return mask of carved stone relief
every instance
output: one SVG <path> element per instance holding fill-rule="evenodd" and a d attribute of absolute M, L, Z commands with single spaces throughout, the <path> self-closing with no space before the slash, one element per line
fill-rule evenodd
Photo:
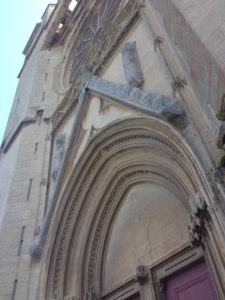
<path fill-rule="evenodd" d="M 124 45 L 121 50 L 122 57 L 125 76 L 129 84 L 135 87 L 142 87 L 144 82 L 144 79 L 141 67 L 135 42 L 129 42 Z"/>
<path fill-rule="evenodd" d="M 191 240 L 191 244 L 194 246 L 200 246 L 203 242 L 203 241 L 206 236 L 206 224 L 209 220 L 209 215 L 207 205 L 204 200 L 201 200 L 201 201 L 195 208 L 190 215 L 190 223 L 188 227 Z"/>
<path fill-rule="evenodd" d="M 127 104 L 135 108 L 159 117 L 168 121 L 169 121 L 175 125 L 182 128 L 187 125 L 187 120 L 185 116 L 185 112 L 178 102 L 171 98 L 160 94 L 147 92 L 135 87 L 131 86 L 113 83 L 102 79 L 96 76 L 92 76 L 92 77 L 87 83 L 87 88 L 92 92 L 97 93 L 101 96 L 105 96 L 118 102 L 123 104 Z"/>

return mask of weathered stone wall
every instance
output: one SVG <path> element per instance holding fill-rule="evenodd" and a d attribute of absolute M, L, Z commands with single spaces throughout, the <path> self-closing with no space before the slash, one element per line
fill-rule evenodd
<path fill-rule="evenodd" d="M 33 298 L 29 285 L 31 278 L 31 259 L 29 254 L 29 250 L 39 226 L 42 222 L 45 207 L 49 156 L 49 143 L 46 139 L 48 129 L 48 125 L 42 120 L 40 124 L 37 122 L 24 128 L 15 142 L 3 158 L 3 163 L 0 170 L 4 172 L 4 162 L 9 163 L 9 169 L 0 177 L 11 181 L 10 189 L 5 207 L 3 220 L 0 235 L 1 240 L 0 257 L 0 299 L 11 299 L 13 293 L 13 289 L 15 289 L 16 298 L 20 299 Z M 13 176 L 8 176 L 10 172 L 10 167 L 15 169 L 13 171 Z M 14 157 L 8 162 L 7 157 L 9 160 L 11 151 Z"/>
<path fill-rule="evenodd" d="M 0 253 L 0 300 L 15 300 L 45 298 L 44 282 L 48 274 L 45 263 L 51 254 L 47 251 L 53 245 L 47 244 L 44 249 L 44 260 L 36 261 L 31 259 L 29 251 L 39 231 L 48 203 L 55 191 L 65 155 L 69 145 L 71 147 L 61 189 L 57 198 L 55 216 L 65 203 L 59 203 L 66 192 L 73 173 L 79 161 L 84 155 L 91 140 L 110 126 L 125 119 L 147 117 L 147 113 L 93 93 L 89 97 L 76 134 L 76 144 L 70 144 L 70 139 L 74 132 L 73 124 L 77 117 L 77 109 L 72 110 L 59 127 L 55 128 L 52 141 L 51 131 L 58 117 L 57 113 L 50 119 L 67 91 L 62 89 L 64 77 L 69 78 L 70 69 L 67 65 L 68 45 L 72 44 L 73 34 L 63 35 L 63 41 L 48 49 L 42 49 L 61 18 L 56 14 L 40 37 L 33 51 L 27 60 L 20 75 L 20 79 L 5 136 L 5 148 L 0 161 L 1 167 L 0 174 L 3 179 L 0 184 L 1 195 L 0 208 L 0 238 L 1 242 Z M 165 139 L 169 130 L 182 138 L 188 149 L 198 149 L 198 156 L 205 160 L 209 144 L 214 161 L 219 158 L 214 139 L 219 126 L 216 114 L 220 108 L 225 79 L 224 68 L 224 41 L 225 31 L 224 2 L 217 0 L 197 1 L 147 0 L 149 5 L 142 10 L 150 9 L 161 25 L 165 40 L 168 44 L 178 66 L 182 69 L 190 90 L 195 97 L 192 106 L 198 105 L 199 118 L 188 113 L 199 126 L 200 135 L 196 134 L 194 122 L 189 118 L 189 124 L 184 131 L 179 131 L 170 124 L 164 134 Z M 108 257 L 104 263 L 104 271 L 106 276 L 103 280 L 104 289 L 110 289 L 130 276 L 135 276 L 134 271 L 137 264 L 154 264 L 184 246 L 189 241 L 187 233 L 187 213 L 177 196 L 163 188 L 141 184 L 132 189 L 130 194 L 124 198 L 108 240 L 109 244 L 106 253 Z M 155 49 L 155 37 L 147 18 L 140 18 L 120 42 L 99 77 L 117 84 L 128 84 L 124 72 L 121 49 L 127 42 L 135 42 L 144 78 L 143 91 L 153 92 L 176 98 L 181 106 L 185 106 L 180 93 L 175 95 L 171 84 L 174 78 L 169 64 L 159 49 Z M 100 180 L 92 195 L 87 195 L 91 206 L 82 212 L 84 225 L 89 224 L 92 214 L 91 205 L 95 205 L 90 198 L 94 195 L 97 202 L 100 198 L 102 186 Z M 78 258 L 70 274 L 74 275 L 72 284 L 80 279 L 77 267 L 79 263 Z M 86 227 L 80 225 L 78 245 L 82 246 Z M 49 236 L 54 235 L 61 220 L 57 219 Z M 122 156 L 115 161 L 119 167 L 123 157 L 123 149 L 117 153 Z M 105 174 L 109 177 L 111 170 L 106 163 L 102 181 Z M 186 140 L 190 136 L 195 138 L 195 146 Z M 127 237 L 117 236 L 119 231 L 127 231 Z M 130 252 L 125 264 L 120 263 L 127 255 L 127 246 Z M 179 211 L 179 215 L 175 221 L 172 216 L 174 211 Z M 154 119 L 151 115 L 151 126 L 155 130 Z M 65 114 L 64 105 L 58 113 Z M 157 203 L 147 195 L 157 198 Z M 138 159 L 147 154 L 143 151 Z M 121 256 L 119 261 L 116 258 L 119 252 Z M 77 287 L 71 287 L 75 294 Z M 163 128 L 164 121 L 158 122 Z M 68 67 L 65 72 L 62 66 Z M 76 258 L 81 254 L 79 249 Z M 136 239 L 131 239 L 134 233 Z M 132 221 L 136 224 L 129 226 Z M 154 224 L 149 221 L 154 219 Z"/>
<path fill-rule="evenodd" d="M 59 94 L 57 88 L 57 82 L 56 75 L 58 71 L 58 66 L 62 59 L 62 48 L 59 47 L 55 49 L 43 49 L 43 44 L 46 38 L 46 32 L 44 31 L 39 37 L 33 50 L 25 59 L 24 64 L 20 72 L 18 85 L 11 111 L 6 129 L 3 140 L 4 145 L 3 150 L 13 139 L 24 124 L 35 121 L 38 112 L 43 110 L 43 118 L 48 120 L 51 116 L 64 95 Z"/>
<path fill-rule="evenodd" d="M 26 59 L 26 61 L 20 73 L 19 82 L 11 112 L 5 133 L 0 161 L 1 190 L 0 211 L 0 237 L 1 241 L 0 252 L 0 299 L 34 299 L 37 294 L 39 270 L 40 266 L 34 267 L 31 271 L 31 258 L 29 254 L 30 248 L 37 234 L 42 223 L 45 210 L 48 175 L 48 170 L 50 155 L 50 147 L 51 139 L 50 135 L 51 122 L 50 118 L 62 96 L 58 96 L 53 87 L 54 75 L 61 53 L 60 48 L 54 51 L 42 50 L 42 46 L 46 32 L 42 33 L 33 50 Z"/>
<path fill-rule="evenodd" d="M 147 0 L 150 2 L 154 12 L 160 21 L 164 30 L 168 35 L 172 47 L 175 55 L 183 68 L 184 74 L 189 83 L 192 87 L 197 96 L 198 104 L 204 112 L 205 116 L 215 132 L 216 122 L 216 115 L 220 110 L 222 97 L 225 90 L 225 15 L 225 3 L 219 0 L 199 1 L 193 1 Z"/>
<path fill-rule="evenodd" d="M 1 228 L 2 222 L 5 210 L 5 208 L 7 204 L 7 200 L 9 195 L 11 184 L 14 174 L 15 162 L 16 162 L 19 149 L 20 145 L 20 138 L 18 138 L 11 148 L 9 150 L 7 154 L 7 155 L 2 154 L 0 160 L 1 167 L 0 170 L 0 176 L 2 179 L 0 183 L 1 196 L 0 209 L 0 230 Z M 7 177 L 7 181 L 3 179 Z"/>
<path fill-rule="evenodd" d="M 159 52 L 155 52 L 154 47 L 154 37 L 152 33 L 147 28 L 143 21 L 139 21 L 132 30 L 127 36 L 118 50 L 115 54 L 110 62 L 110 65 L 103 71 L 102 78 L 113 82 L 127 84 L 124 73 L 123 66 L 121 51 L 122 46 L 126 43 L 134 41 L 136 42 L 136 46 L 142 69 L 144 78 L 143 90 L 145 90 L 162 94 L 167 95 L 173 97 L 173 92 L 171 86 L 172 78 L 165 63 L 162 58 Z"/>

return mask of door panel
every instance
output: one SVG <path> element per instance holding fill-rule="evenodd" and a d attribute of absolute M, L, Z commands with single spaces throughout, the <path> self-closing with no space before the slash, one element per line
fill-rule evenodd
<path fill-rule="evenodd" d="M 140 300 L 140 295 L 138 294 L 136 294 L 132 296 L 127 299 L 128 300 Z"/>
<path fill-rule="evenodd" d="M 201 262 L 187 270 L 170 279 L 166 283 L 166 299 L 169 300 L 217 300 L 216 293 L 205 262 Z"/>

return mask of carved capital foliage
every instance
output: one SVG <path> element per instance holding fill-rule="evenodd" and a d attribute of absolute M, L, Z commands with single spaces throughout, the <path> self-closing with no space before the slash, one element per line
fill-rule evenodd
<path fill-rule="evenodd" d="M 94 294 L 96 293 L 91 292 L 87 292 L 83 298 L 83 300 L 99 300 L 101 299 Z"/>
<path fill-rule="evenodd" d="M 190 215 L 190 222 L 188 227 L 191 240 L 191 244 L 194 246 L 200 246 L 206 236 L 206 223 L 209 222 L 209 218 L 210 219 L 207 205 L 203 199 L 199 204 L 197 204 L 195 208 Z"/>
<path fill-rule="evenodd" d="M 74 295 L 69 295 L 71 296 L 66 296 L 62 298 L 56 297 L 49 299 L 52 300 L 79 300 L 79 298 L 78 297 Z"/>
<path fill-rule="evenodd" d="M 216 180 L 223 184 L 225 187 L 225 156 L 223 156 L 220 161 L 217 169 L 215 173 Z"/>
<path fill-rule="evenodd" d="M 146 282 L 148 280 L 149 276 L 149 272 L 147 267 L 143 265 L 139 265 L 136 269 L 136 273 L 138 282 L 142 284 Z"/>
<path fill-rule="evenodd" d="M 80 300 L 75 296 L 67 296 L 62 299 L 64 300 Z"/>
<path fill-rule="evenodd" d="M 212 191 L 213 191 L 216 203 L 221 207 L 224 212 L 225 212 L 225 186 L 223 178 L 225 177 L 224 168 L 223 168 L 220 163 L 220 167 L 219 167 L 215 170 L 210 170 L 210 172 L 208 174 L 208 178 L 211 185 Z"/>

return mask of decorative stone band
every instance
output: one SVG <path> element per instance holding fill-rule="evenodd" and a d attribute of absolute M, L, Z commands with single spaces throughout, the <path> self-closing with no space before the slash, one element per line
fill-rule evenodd
<path fill-rule="evenodd" d="M 94 75 L 87 83 L 86 87 L 92 92 L 96 93 L 99 95 L 104 96 L 117 102 L 123 104 L 127 105 L 138 110 L 168 121 L 174 125 L 182 128 L 187 125 L 187 121 L 184 110 L 177 101 L 167 96 L 156 93 L 151 93 L 132 86 L 114 83 L 102 79 Z"/>
<path fill-rule="evenodd" d="M 50 298 L 50 300 L 79 300 L 79 298 L 78 297 L 74 295 L 69 295 L 71 296 L 66 296 L 62 298 Z M 86 300 L 98 300 L 98 299 L 94 293 L 86 293 L 86 295 L 81 299 Z"/>
<path fill-rule="evenodd" d="M 59 298 L 50 298 L 50 300 L 78 300 L 77 296 L 65 296 L 67 297 Z"/>

